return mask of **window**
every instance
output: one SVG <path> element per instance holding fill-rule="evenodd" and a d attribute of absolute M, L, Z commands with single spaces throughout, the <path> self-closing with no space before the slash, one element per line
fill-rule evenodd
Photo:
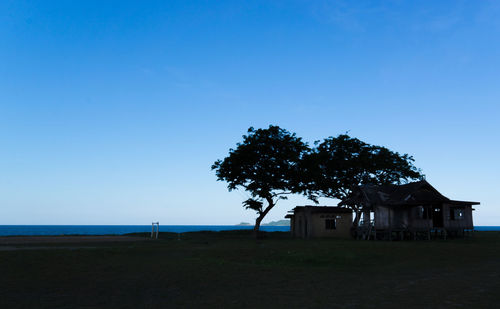
<path fill-rule="evenodd" d="M 419 219 L 430 219 L 431 217 L 430 212 L 430 208 L 428 207 L 423 206 L 419 206 L 418 209 L 418 214 L 417 214 Z"/>
<path fill-rule="evenodd" d="M 336 229 L 336 220 L 334 219 L 326 219 L 325 222 L 325 229 L 329 230 Z"/>
<path fill-rule="evenodd" d="M 417 211 L 417 215 L 419 219 L 423 219 L 424 217 L 425 208 L 422 206 L 418 206 Z"/>
<path fill-rule="evenodd" d="M 463 220 L 464 218 L 464 210 L 461 208 L 450 208 L 450 220 Z"/>

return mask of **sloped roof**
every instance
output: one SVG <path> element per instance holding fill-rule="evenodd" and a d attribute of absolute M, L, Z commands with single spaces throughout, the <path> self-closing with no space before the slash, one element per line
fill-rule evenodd
<path fill-rule="evenodd" d="M 340 206 L 345 205 L 363 204 L 395 206 L 414 205 L 447 202 L 445 203 L 476 205 L 480 203 L 475 202 L 457 201 L 451 200 L 440 193 L 425 180 L 401 185 L 384 185 L 380 186 L 372 185 L 364 185 L 353 191 L 353 193 L 339 204 Z"/>
<path fill-rule="evenodd" d="M 350 213 L 353 211 L 350 209 L 341 207 L 331 206 L 318 206 L 306 205 L 304 206 L 297 206 L 292 210 L 294 213 L 298 212 L 307 211 L 313 213 Z"/>

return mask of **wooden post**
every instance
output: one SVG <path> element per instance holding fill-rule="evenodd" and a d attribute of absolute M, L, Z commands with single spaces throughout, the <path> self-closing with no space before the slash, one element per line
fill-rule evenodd
<path fill-rule="evenodd" d="M 159 222 L 152 222 L 151 238 L 153 238 L 158 239 L 159 231 Z M 155 231 L 155 224 L 156 226 L 156 234 Z"/>

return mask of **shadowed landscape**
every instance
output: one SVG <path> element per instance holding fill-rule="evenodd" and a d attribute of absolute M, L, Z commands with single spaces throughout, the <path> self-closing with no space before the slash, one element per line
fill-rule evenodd
<path fill-rule="evenodd" d="M 403 305 L 408 308 L 427 307 L 493 307 L 500 299 L 500 232 L 476 232 L 471 238 L 442 241 L 367 241 L 320 239 L 301 240 L 290 238 L 288 233 L 266 233 L 264 240 L 254 240 L 251 231 L 226 231 L 222 232 L 160 233 L 160 240 L 147 239 L 147 234 L 128 235 L 128 241 L 104 241 L 98 238 L 77 242 L 74 236 L 66 242 L 14 242 L 0 245 L 0 308 L 22 308 L 26 307 L 49 308 L 71 307 L 84 308 L 112 307 L 118 308 L 211 307 L 278 307 L 399 308 Z"/>
<path fill-rule="evenodd" d="M 399 1 L 343 0 L 234 1 L 43 0 L 0 0 L 0 216 L 0 309 L 23 308 L 392 308 L 500 308 L 500 206 L 498 197 L 500 168 L 500 1 L 488 0 Z"/>

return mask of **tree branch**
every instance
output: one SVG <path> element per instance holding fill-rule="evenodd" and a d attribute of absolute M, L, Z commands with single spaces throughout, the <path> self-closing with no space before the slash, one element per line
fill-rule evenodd
<path fill-rule="evenodd" d="M 286 195 L 294 193 L 290 191 L 282 191 L 284 192 L 279 192 L 271 194 L 272 197 L 276 197 L 282 195 Z"/>

